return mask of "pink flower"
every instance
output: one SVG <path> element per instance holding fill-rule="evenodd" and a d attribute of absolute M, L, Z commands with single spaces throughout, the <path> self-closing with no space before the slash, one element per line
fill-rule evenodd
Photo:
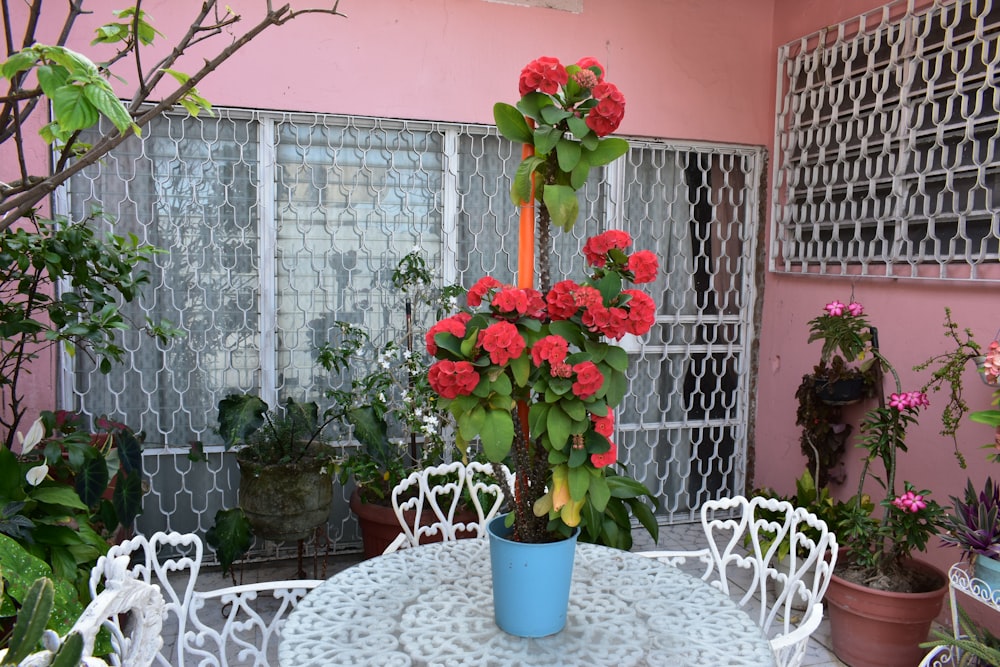
<path fill-rule="evenodd" d="M 914 494 L 911 490 L 893 500 L 892 504 L 901 510 L 916 513 L 926 508 L 927 504 L 922 495 Z"/>
<path fill-rule="evenodd" d="M 623 249 L 632 244 L 632 239 L 629 233 L 621 230 L 610 230 L 588 239 L 585 243 L 583 251 L 589 265 L 601 267 L 605 266 L 607 253 L 613 249 Z"/>
<path fill-rule="evenodd" d="M 604 66 L 596 59 L 592 57 L 584 57 L 577 61 L 576 65 L 585 70 L 586 70 L 596 67 L 599 71 L 596 75 L 597 83 L 603 82 L 605 70 Z"/>
<path fill-rule="evenodd" d="M 536 367 L 541 367 L 544 362 L 548 362 L 554 366 L 565 361 L 568 351 L 568 342 L 563 338 L 557 335 L 549 335 L 539 340 L 531 349 L 531 354 L 533 362 Z"/>
<path fill-rule="evenodd" d="M 901 410 L 913 407 L 925 407 L 930 404 L 927 396 L 924 392 L 914 391 L 912 392 L 892 393 L 889 398 L 889 407 Z"/>
<path fill-rule="evenodd" d="M 843 315 L 847 306 L 841 302 L 837 300 L 836 300 L 824 306 L 829 315 L 835 317 Z"/>
<path fill-rule="evenodd" d="M 1000 378 L 1000 342 L 994 340 L 989 344 L 985 359 L 983 366 L 983 374 L 988 384 L 996 384 Z"/>
<path fill-rule="evenodd" d="M 521 73 L 519 81 L 519 92 L 522 97 L 530 92 L 539 91 L 551 95 L 555 94 L 561 86 L 568 82 L 568 74 L 565 68 L 555 57 L 540 57 L 524 67 Z"/>
<path fill-rule="evenodd" d="M 623 294 L 630 296 L 631 298 L 627 305 L 628 313 L 628 322 L 626 326 L 626 331 L 634 335 L 641 336 L 648 332 L 655 322 L 655 304 L 651 297 L 639 290 L 623 290 Z"/>
<path fill-rule="evenodd" d="M 863 315 L 863 307 L 860 303 L 852 301 L 847 307 L 847 309 L 850 315 L 856 317 Z"/>
<path fill-rule="evenodd" d="M 614 415 L 610 409 L 606 416 L 602 417 L 594 414 L 589 415 L 593 423 L 595 432 L 608 438 L 612 435 L 614 426 Z"/>
<path fill-rule="evenodd" d="M 586 119 L 587 126 L 599 136 L 604 136 L 613 132 L 618 128 L 624 115 L 625 100 L 624 96 L 614 84 L 607 82 L 603 82 L 592 88 L 592 97 L 599 102 L 588 113 Z"/>

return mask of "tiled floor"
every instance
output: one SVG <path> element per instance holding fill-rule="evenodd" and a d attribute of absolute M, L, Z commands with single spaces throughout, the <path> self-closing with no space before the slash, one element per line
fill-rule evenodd
<path fill-rule="evenodd" d="M 645 531 L 637 530 L 635 534 L 636 541 L 633 550 L 638 551 L 656 549 L 685 550 L 704 547 L 704 535 L 699 524 L 689 524 L 662 528 L 659 543 L 654 544 Z M 237 572 L 238 583 L 251 583 L 295 578 L 297 564 L 294 560 L 247 565 Z M 803 667 L 842 667 L 846 664 L 839 661 L 830 649 L 828 623 L 825 619 L 811 639 L 807 654 L 802 663 Z M 316 560 L 306 559 L 303 564 L 305 577 L 326 578 L 358 562 L 360 555 L 345 555 Z M 233 581 L 227 576 L 223 577 L 215 567 L 203 572 L 199 577 L 198 587 L 206 589 L 231 585 Z"/>

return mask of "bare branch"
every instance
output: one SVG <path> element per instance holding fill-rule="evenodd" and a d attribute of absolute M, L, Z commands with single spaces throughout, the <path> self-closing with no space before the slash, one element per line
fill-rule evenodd
<path fill-rule="evenodd" d="M 99 140 L 77 160 L 62 170 L 57 171 L 23 192 L 0 202 L 0 230 L 10 227 L 16 220 L 30 212 L 39 202 L 76 174 L 97 161 L 131 135 L 131 129 L 123 134 L 113 129 L 109 134 Z M 150 109 L 140 114 L 135 120 L 137 126 L 142 127 L 174 105 L 215 69 L 264 30 L 273 25 L 283 25 L 294 16 L 309 13 L 318 13 L 339 16 L 344 16 L 338 12 L 339 0 L 329 9 L 312 9 L 292 12 L 289 5 L 268 12 L 262 20 L 220 52 L 216 57 L 206 61 L 201 68 L 184 83 Z M 181 43 L 190 43 L 201 21 L 193 26 Z M 210 0 L 204 3 L 202 10 L 204 15 L 215 4 L 214 0 Z M 133 113 L 137 109 L 129 108 Z"/>

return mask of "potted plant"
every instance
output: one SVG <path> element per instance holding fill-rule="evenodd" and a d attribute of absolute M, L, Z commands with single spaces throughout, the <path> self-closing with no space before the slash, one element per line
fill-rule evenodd
<path fill-rule="evenodd" d="M 617 128 L 624 112 L 624 97 L 615 85 L 605 80 L 605 68 L 591 57 L 565 67 L 555 58 L 543 57 L 529 63 L 520 73 L 518 106 L 496 103 L 493 115 L 501 135 L 526 147 L 511 190 L 514 203 L 522 207 L 518 285 L 506 285 L 491 276 L 482 277 L 469 291 L 466 308 L 434 325 L 427 336 L 428 350 L 437 360 L 428 371 L 429 382 L 457 422 L 457 445 L 464 451 L 477 440 L 489 462 L 507 464 L 516 474 L 516 486 L 506 492 L 513 501 L 513 511 L 489 522 L 495 617 L 500 628 L 523 637 L 557 633 L 565 622 L 574 540 L 602 541 L 618 546 L 631 545 L 630 509 L 655 537 L 657 521 L 640 498 L 650 492 L 628 477 L 607 474 L 618 458 L 613 440 L 614 409 L 624 396 L 628 354 L 614 342 L 629 334 L 643 336 L 654 324 L 656 309 L 652 298 L 628 285 L 652 282 L 658 274 L 657 257 L 648 251 L 629 252 L 633 240 L 625 230 L 610 230 L 588 239 L 583 249 L 590 275 L 583 281 L 564 280 L 551 285 L 549 261 L 552 225 L 570 231 L 578 215 L 577 189 L 583 186 L 591 167 L 605 165 L 628 151 L 627 141 L 606 137 Z M 515 569 L 503 567 L 504 558 L 517 558 L 519 571 L 534 583 L 506 583 L 498 577 Z M 535 222 L 530 211 L 537 197 L 537 257 L 539 290 L 534 288 Z M 531 556 L 504 556 L 522 550 Z"/>
<path fill-rule="evenodd" d="M 874 385 L 874 377 L 871 370 L 874 359 L 871 351 L 876 341 L 861 303 L 851 300 L 847 305 L 835 299 L 824 307 L 825 312 L 809 322 L 810 334 L 807 342 L 822 341 L 820 363 L 813 369 L 812 378 L 815 394 L 820 400 L 835 405 L 844 405 L 856 402 L 870 393 Z"/>
<path fill-rule="evenodd" d="M 972 482 L 968 480 L 963 498 L 952 496 L 952 510 L 946 517 L 945 527 L 948 532 L 940 537 L 945 545 L 956 546 L 961 549 L 961 558 L 969 560 L 973 565 L 974 576 L 980 579 L 995 591 L 1000 591 L 1000 486 L 994 484 L 992 478 L 988 477 L 982 490 L 977 492 Z"/>
<path fill-rule="evenodd" d="M 319 347 L 318 362 L 324 369 L 339 376 L 342 385 L 325 393 L 332 402 L 326 413 L 334 427 L 340 427 L 341 440 L 352 441 L 345 449 L 339 475 L 342 484 L 354 483 L 349 505 L 359 521 L 365 557 L 380 555 L 400 532 L 400 526 L 389 501 L 392 491 L 410 472 L 451 460 L 462 455 L 455 450 L 450 414 L 441 408 L 426 378 L 430 360 L 423 348 L 427 318 L 441 315 L 445 307 L 465 291 L 459 286 L 438 287 L 422 251 L 417 247 L 402 258 L 392 273 L 391 281 L 401 296 L 401 310 L 407 318 L 403 340 L 390 340 L 379 348 L 369 333 L 348 322 L 337 321 L 338 340 Z"/>
<path fill-rule="evenodd" d="M 833 650 L 843 660 L 856 667 L 910 667 L 923 656 L 919 645 L 927 636 L 931 623 L 939 612 L 947 589 L 945 574 L 911 555 L 924 550 L 931 535 L 935 535 L 942 523 L 943 508 L 928 497 L 929 492 L 904 481 L 900 492 L 896 473 L 900 452 L 907 452 L 907 428 L 916 422 L 920 411 L 930 403 L 924 391 L 903 391 L 898 373 L 877 347 L 877 330 L 860 318 L 864 310 L 858 302 L 845 305 L 836 301 L 826 305 L 826 314 L 811 321 L 811 340 L 824 339 L 824 350 L 840 349 L 854 357 L 871 355 L 867 367 L 873 374 L 878 405 L 868 410 L 861 420 L 857 445 L 866 450 L 855 496 L 846 501 L 831 504 L 823 516 L 844 546 L 826 595 L 829 609 Z M 873 501 L 864 489 L 870 475 L 886 493 L 880 502 Z M 883 387 L 886 372 L 892 377 L 896 389 L 886 399 Z"/>
<path fill-rule="evenodd" d="M 219 432 L 227 448 L 238 447 L 236 458 L 241 472 L 238 509 L 220 511 L 205 540 L 217 551 L 224 571 L 249 548 L 253 534 L 266 539 L 282 541 L 304 539 L 327 520 L 333 498 L 333 478 L 337 461 L 336 449 L 328 445 L 324 430 L 331 419 L 321 419 L 316 402 L 302 403 L 289 398 L 279 409 L 272 409 L 258 396 L 251 394 L 231 394 L 219 401 Z"/>

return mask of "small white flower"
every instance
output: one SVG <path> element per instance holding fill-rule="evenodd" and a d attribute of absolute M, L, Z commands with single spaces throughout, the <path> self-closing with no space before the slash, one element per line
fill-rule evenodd
<path fill-rule="evenodd" d="M 21 445 L 21 454 L 27 454 L 39 443 L 44 435 L 44 426 L 40 417 L 38 418 L 29 429 L 26 436 L 23 437 L 19 431 L 16 435 L 18 440 Z"/>
<path fill-rule="evenodd" d="M 381 391 L 378 395 L 378 400 L 383 403 L 386 402 L 386 398 L 384 393 Z"/>
<path fill-rule="evenodd" d="M 49 468 L 46 464 L 41 464 L 28 470 L 25 476 L 27 481 L 31 486 L 36 487 L 45 479 L 48 474 Z"/>
<path fill-rule="evenodd" d="M 412 356 L 412 352 L 410 350 L 406 350 L 401 354 L 403 354 L 403 358 L 408 361 L 410 360 Z"/>
<path fill-rule="evenodd" d="M 415 408 L 413 412 L 414 416 L 419 419 L 423 416 L 423 410 L 420 408 Z"/>

